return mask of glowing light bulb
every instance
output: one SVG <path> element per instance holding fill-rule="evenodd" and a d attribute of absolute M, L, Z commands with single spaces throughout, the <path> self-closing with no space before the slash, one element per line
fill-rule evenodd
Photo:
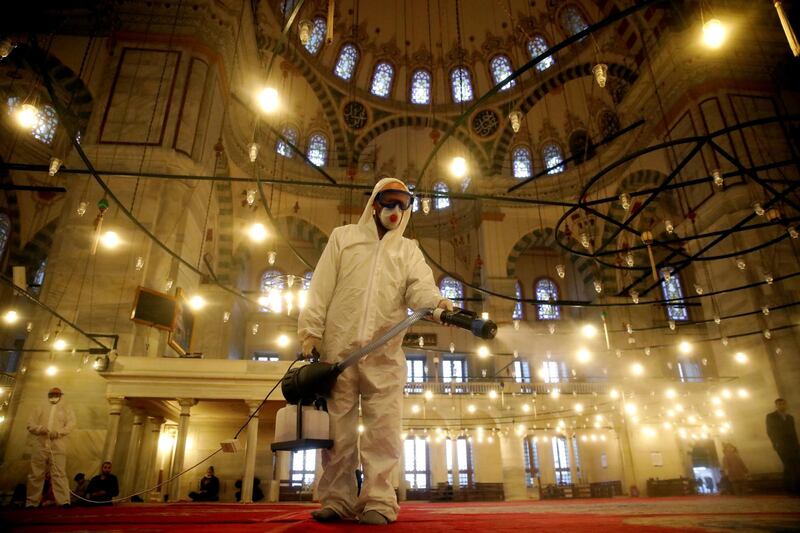
<path fill-rule="evenodd" d="M 358 432 L 359 434 L 363 434 L 365 430 L 365 429 L 364 425 L 360 424 L 359 424 L 358 428 Z"/>
<path fill-rule="evenodd" d="M 33 129 L 39 124 L 39 112 L 37 108 L 30 104 L 23 104 L 16 113 L 15 117 L 18 125 L 25 129 Z"/>
<path fill-rule="evenodd" d="M 58 367 L 54 365 L 51 365 L 46 368 L 45 372 L 47 376 L 55 376 L 58 372 Z"/>
<path fill-rule="evenodd" d="M 476 411 L 476 406 L 472 404 L 468 405 L 467 409 L 469 413 L 475 413 Z"/>
<path fill-rule="evenodd" d="M 258 103 L 264 113 L 272 113 L 278 109 L 280 101 L 278 91 L 270 86 L 260 91 L 257 97 Z"/>
<path fill-rule="evenodd" d="M 582 413 L 584 410 L 584 406 L 580 403 L 576 403 L 573 407 L 576 413 Z"/>
<path fill-rule="evenodd" d="M 266 227 L 260 223 L 253 223 L 248 230 L 248 234 L 251 240 L 255 242 L 262 242 L 267 238 L 268 234 Z"/>
<path fill-rule="evenodd" d="M 254 142 L 249 145 L 249 157 L 250 161 L 254 163 L 257 159 L 259 150 L 259 145 Z"/>
<path fill-rule="evenodd" d="M 56 175 L 63 163 L 61 159 L 53 157 L 50 161 L 48 173 L 51 177 Z"/>
<path fill-rule="evenodd" d="M 450 171 L 453 176 L 457 178 L 462 178 L 466 176 L 467 170 L 467 163 L 465 158 L 459 156 L 453 158 L 450 165 Z"/>
<path fill-rule="evenodd" d="M 482 312 L 481 315 L 481 319 L 487 321 L 485 320 L 489 320 L 490 315 L 489 312 Z"/>
<path fill-rule="evenodd" d="M 673 234 L 674 232 L 674 226 L 671 220 L 668 219 L 664 221 L 665 227 L 666 230 L 668 234 Z"/>
<path fill-rule="evenodd" d="M 516 110 L 509 113 L 509 119 L 513 132 L 518 133 L 521 127 L 521 123 L 523 116 L 522 112 Z"/>
<path fill-rule="evenodd" d="M 619 391 L 616 389 L 611 389 L 609 393 L 610 397 L 613 399 L 618 399 L 619 397 Z"/>
<path fill-rule="evenodd" d="M 670 388 L 665 391 L 665 396 L 669 399 L 673 399 L 677 397 L 677 393 L 674 388 Z"/>
<path fill-rule="evenodd" d="M 702 286 L 698 284 L 695 284 L 694 287 L 695 291 L 698 295 L 702 295 L 704 292 L 704 290 Z"/>
<path fill-rule="evenodd" d="M 411 412 L 414 414 L 418 414 L 420 411 L 420 406 L 416 404 L 413 404 L 411 408 Z"/>
<path fill-rule="evenodd" d="M 765 212 L 764 208 L 763 207 L 759 202 L 754 202 L 753 207 L 754 211 L 757 216 L 764 216 Z"/>
<path fill-rule="evenodd" d="M 711 173 L 714 185 L 718 187 L 718 188 L 722 188 L 724 184 L 724 180 L 722 176 L 721 171 L 718 169 L 713 169 Z"/>
<path fill-rule="evenodd" d="M 18 313 L 14 310 L 10 310 L 3 314 L 3 321 L 8 324 L 13 324 L 17 322 L 19 318 L 19 317 Z"/>
<path fill-rule="evenodd" d="M 768 306 L 762 306 L 761 311 L 762 309 L 762 314 L 766 316 L 770 314 L 770 310 Z"/>
<path fill-rule="evenodd" d="M 301 44 L 305 45 L 309 42 L 313 29 L 313 24 L 309 20 L 305 19 L 298 22 L 298 36 Z"/>
<path fill-rule="evenodd" d="M 691 344 L 687 341 L 683 341 L 679 343 L 678 348 L 681 353 L 686 355 L 691 353 L 693 348 Z"/>
<path fill-rule="evenodd" d="M 603 290 L 603 287 L 601 281 L 597 279 L 593 279 L 593 285 L 596 292 L 596 293 L 601 294 Z"/>
<path fill-rule="evenodd" d="M 550 392 L 551 399 L 557 399 L 560 397 L 560 393 L 559 389 L 555 388 Z"/>
<path fill-rule="evenodd" d="M 746 263 L 743 258 L 737 258 L 736 261 L 737 268 L 741 270 L 745 270 L 746 268 Z"/>
<path fill-rule="evenodd" d="M 622 207 L 626 211 L 630 209 L 631 203 L 630 205 L 631 198 L 629 194 L 627 193 L 621 193 L 619 196 L 619 200 Z"/>
<path fill-rule="evenodd" d="M 747 389 L 743 388 L 739 388 L 737 391 L 737 396 L 738 396 L 743 399 L 749 398 L 750 396 L 749 392 Z"/>
<path fill-rule="evenodd" d="M 272 250 L 268 252 L 267 259 L 269 265 L 274 265 L 276 261 L 277 255 L 277 253 L 273 250 Z"/>
<path fill-rule="evenodd" d="M 771 336 L 771 331 L 768 329 L 764 329 L 762 333 L 765 338 L 767 339 L 771 339 L 772 335 Z"/>
<path fill-rule="evenodd" d="M 193 295 L 189 300 L 189 304 L 192 309 L 197 310 L 204 308 L 206 304 L 206 300 L 200 295 Z"/>
<path fill-rule="evenodd" d="M 422 210 L 425 215 L 429 215 L 431 208 L 431 199 L 428 197 L 423 197 L 421 201 L 422 206 Z"/>
<path fill-rule="evenodd" d="M 228 323 L 229 322 L 231 317 L 231 313 L 227 311 L 226 310 L 223 314 L 223 321 L 224 323 Z"/>
<path fill-rule="evenodd" d="M 82 217 L 86 212 L 88 205 L 88 203 L 84 201 L 81 201 L 78 206 L 76 210 L 77 213 L 79 217 Z"/>
<path fill-rule="evenodd" d="M 426 400 L 430 400 L 433 398 L 433 394 L 432 391 L 428 390 L 426 392 L 425 390 L 424 396 Z"/>
<path fill-rule="evenodd" d="M 558 276 L 563 279 L 565 276 L 565 268 L 563 264 L 557 264 L 556 267 L 556 271 Z"/>
<path fill-rule="evenodd" d="M 719 19 L 713 18 L 705 22 L 702 29 L 703 36 L 702 37 L 703 43 L 710 48 L 717 49 L 724 43 L 726 36 L 726 28 Z"/>
<path fill-rule="evenodd" d="M 625 403 L 624 409 L 627 414 L 629 415 L 633 415 L 637 413 L 638 409 L 636 405 L 636 404 L 628 402 L 629 403 Z"/>
<path fill-rule="evenodd" d="M 633 267 L 635 263 L 634 256 L 630 251 L 625 254 L 625 262 L 628 267 Z"/>
<path fill-rule="evenodd" d="M 488 347 L 487 348 L 484 344 L 478 348 L 477 353 L 480 358 L 487 358 L 490 354 Z"/>
<path fill-rule="evenodd" d="M 112 250 L 119 246 L 121 241 L 117 233 L 109 230 L 102 234 L 100 238 L 100 242 L 106 249 Z"/>
<path fill-rule="evenodd" d="M 522 411 L 526 413 L 530 412 L 530 405 L 526 403 L 522 405 Z"/>
<path fill-rule="evenodd" d="M 734 356 L 734 361 L 739 364 L 746 364 L 749 360 L 746 354 L 742 352 L 737 352 Z"/>
<path fill-rule="evenodd" d="M 730 390 L 726 388 L 720 392 L 721 396 L 726 399 L 730 399 L 732 396 L 732 394 Z"/>
<path fill-rule="evenodd" d="M 258 323 L 254 323 L 251 327 L 251 332 L 254 336 L 258 334 L 259 330 L 259 325 Z"/>
<path fill-rule="evenodd" d="M 644 374 L 644 366 L 640 363 L 635 363 L 633 364 L 632 364 L 630 369 L 632 374 L 635 376 L 640 376 Z"/>
<path fill-rule="evenodd" d="M 634 304 L 638 304 L 640 300 L 639 299 L 639 292 L 635 290 L 632 290 L 628 292 Z"/>
<path fill-rule="evenodd" d="M 590 361 L 591 359 L 591 352 L 584 348 L 580 348 L 577 352 L 577 359 L 579 363 L 586 363 Z"/>
<path fill-rule="evenodd" d="M 490 390 L 488 394 L 489 398 L 493 400 L 497 398 L 498 396 L 498 394 L 496 390 Z"/>
<path fill-rule="evenodd" d="M 583 336 L 590 339 L 595 337 L 598 333 L 597 329 L 594 325 L 590 324 L 586 324 L 581 327 L 581 332 Z"/>
<path fill-rule="evenodd" d="M 608 64 L 600 63 L 595 65 L 592 69 L 595 79 L 597 83 L 600 88 L 604 88 L 606 84 L 607 78 L 608 68 Z"/>
<path fill-rule="evenodd" d="M 450 353 L 454 353 L 455 349 L 455 345 L 452 341 L 449 345 L 449 349 Z"/>

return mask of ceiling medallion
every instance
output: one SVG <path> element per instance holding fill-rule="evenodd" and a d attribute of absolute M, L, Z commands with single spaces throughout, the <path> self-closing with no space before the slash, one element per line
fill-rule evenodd
<path fill-rule="evenodd" d="M 353 130 L 361 130 L 368 124 L 368 112 L 366 107 L 361 103 L 357 101 L 348 101 L 343 108 L 343 118 L 346 125 Z"/>
<path fill-rule="evenodd" d="M 493 109 L 485 109 L 477 112 L 473 117 L 471 123 L 473 131 L 481 138 L 489 138 L 496 134 L 499 129 L 500 123 L 499 115 Z"/>

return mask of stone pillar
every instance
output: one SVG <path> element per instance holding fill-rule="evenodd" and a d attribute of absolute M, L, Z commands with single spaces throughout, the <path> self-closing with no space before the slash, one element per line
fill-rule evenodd
<path fill-rule="evenodd" d="M 259 417 L 256 415 L 251 418 L 247 425 L 247 440 L 246 447 L 244 471 L 242 479 L 241 500 L 242 503 L 252 503 L 253 489 L 253 480 L 255 472 L 255 463 L 257 450 Z M 262 404 L 259 400 L 245 401 L 250 415 Z"/>
<path fill-rule="evenodd" d="M 133 409 L 134 416 L 131 431 L 125 466 L 121 491 L 121 495 L 128 495 L 133 492 L 136 476 L 144 430 L 144 423 L 147 417 L 141 409 Z"/>
<path fill-rule="evenodd" d="M 573 484 L 578 484 L 579 482 L 577 464 L 576 460 L 576 456 L 574 452 L 574 448 L 571 435 L 565 433 L 564 437 L 566 440 L 567 449 L 568 453 L 568 461 L 570 469 L 571 479 Z"/>
<path fill-rule="evenodd" d="M 524 458 L 523 441 L 515 432 L 511 432 L 508 436 L 500 435 L 500 446 L 502 470 L 503 474 L 503 485 L 506 500 L 516 500 L 527 499 L 527 493 Z"/>
<path fill-rule="evenodd" d="M 274 503 L 279 501 L 280 490 L 280 480 L 283 473 L 285 464 L 290 452 L 279 451 L 281 452 L 273 452 L 273 474 L 271 482 L 270 480 L 269 491 L 267 497 L 268 502 Z"/>
<path fill-rule="evenodd" d="M 406 501 L 407 491 L 407 485 L 405 477 L 405 441 L 403 441 L 398 470 L 398 501 L 401 502 Z"/>
<path fill-rule="evenodd" d="M 149 489 L 156 484 L 156 477 L 155 473 L 157 456 L 162 424 L 165 422 L 164 417 L 148 417 L 148 429 L 147 433 L 143 439 L 143 445 L 141 454 L 139 475 L 133 489 L 137 492 Z M 143 499 L 147 500 L 147 493 L 140 495 Z"/>
<path fill-rule="evenodd" d="M 619 444 L 621 459 L 621 466 L 623 482 L 623 493 L 628 493 L 631 486 L 636 485 L 636 477 L 634 467 L 632 450 L 628 430 L 629 423 L 623 422 L 620 417 L 615 424 Z M 641 494 L 642 488 L 639 488 Z"/>
<path fill-rule="evenodd" d="M 106 461 L 113 461 L 114 454 L 118 437 L 121 411 L 124 401 L 124 397 L 108 397 L 109 411 L 108 427 L 102 455 L 101 462 Z"/>
<path fill-rule="evenodd" d="M 170 471 L 170 476 L 174 476 L 183 471 L 184 465 L 185 450 L 189 427 L 190 410 L 198 401 L 194 399 L 177 399 L 181 409 L 177 432 L 176 446 Z M 170 501 L 176 501 L 180 498 L 181 492 L 181 476 L 171 481 L 168 494 Z"/>
<path fill-rule="evenodd" d="M 452 457 L 452 466 L 453 484 L 452 486 L 454 494 L 460 490 L 460 483 L 458 455 L 458 448 L 457 444 L 458 440 L 457 435 L 455 438 L 451 438 L 450 442 Z"/>

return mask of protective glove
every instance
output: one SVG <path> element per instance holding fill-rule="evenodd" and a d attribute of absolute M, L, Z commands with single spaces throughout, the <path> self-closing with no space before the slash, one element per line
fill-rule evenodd
<path fill-rule="evenodd" d="M 447 311 L 452 312 L 454 311 L 454 305 L 452 301 L 446 298 L 443 298 L 445 299 L 440 300 L 437 306 L 437 308 L 443 309 Z"/>
<path fill-rule="evenodd" d="M 301 352 L 304 359 L 308 360 L 320 356 L 321 339 L 317 337 L 313 336 L 308 336 L 302 343 L 301 348 Z"/>
<path fill-rule="evenodd" d="M 60 433 L 56 431 L 50 431 L 49 434 L 48 433 L 50 439 L 53 440 L 60 438 Z"/>
<path fill-rule="evenodd" d="M 28 428 L 28 431 L 32 434 L 37 436 L 46 435 L 47 433 L 47 429 L 40 425 L 36 425 Z"/>

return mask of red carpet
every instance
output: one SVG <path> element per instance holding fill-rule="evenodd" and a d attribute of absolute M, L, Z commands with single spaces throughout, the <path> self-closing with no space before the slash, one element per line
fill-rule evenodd
<path fill-rule="evenodd" d="M 667 532 L 756 531 L 800 531 L 800 500 L 780 497 L 688 497 L 684 498 L 622 498 L 598 500 L 458 503 L 429 503 L 415 502 L 403 504 L 399 520 L 384 530 L 399 532 L 453 532 L 496 531 L 500 532 L 545 531 L 571 532 L 575 531 L 663 533 Z M 351 522 L 332 525 L 318 524 L 310 520 L 308 512 L 318 506 L 299 504 L 126 504 L 113 507 L 60 509 L 2 510 L 2 530 L 33 532 L 69 531 L 214 532 L 224 531 L 251 532 L 322 532 L 345 531 L 363 527 Z"/>

